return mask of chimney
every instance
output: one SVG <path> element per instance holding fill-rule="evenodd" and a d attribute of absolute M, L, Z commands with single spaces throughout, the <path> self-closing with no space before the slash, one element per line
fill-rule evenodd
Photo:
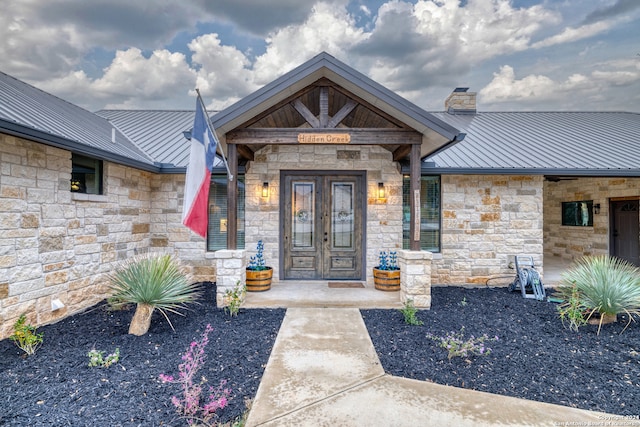
<path fill-rule="evenodd" d="M 445 101 L 445 110 L 451 114 L 476 114 L 476 92 L 467 92 L 469 88 L 465 87 L 458 87 L 449 95 Z"/>

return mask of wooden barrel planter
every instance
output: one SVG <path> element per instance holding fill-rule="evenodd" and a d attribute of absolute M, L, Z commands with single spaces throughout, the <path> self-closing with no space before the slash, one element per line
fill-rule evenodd
<path fill-rule="evenodd" d="M 249 292 L 260 292 L 269 290 L 271 286 L 273 271 L 272 267 L 266 267 L 266 270 L 246 270 L 246 290 Z"/>
<path fill-rule="evenodd" d="M 381 270 L 374 268 L 373 270 L 374 282 L 375 288 L 382 291 L 400 291 L 400 270 Z"/>

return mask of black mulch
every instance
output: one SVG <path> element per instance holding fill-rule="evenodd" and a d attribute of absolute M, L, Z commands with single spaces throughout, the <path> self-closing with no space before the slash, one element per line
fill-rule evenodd
<path fill-rule="evenodd" d="M 107 312 L 102 305 L 38 330 L 44 333 L 45 344 L 31 357 L 23 358 L 19 349 L 9 340 L 0 341 L 0 426 L 139 426 L 184 425 L 184 420 L 178 419 L 169 397 L 180 392 L 177 385 L 160 383 L 158 376 L 163 373 L 176 375 L 181 356 L 192 341 L 199 338 L 207 322 L 214 327 L 207 350 L 208 360 L 202 372 L 213 386 L 225 378 L 233 392 L 231 404 L 220 412 L 221 421 L 233 420 L 245 411 L 244 398 L 254 398 L 285 310 L 244 309 L 233 320 L 213 303 L 215 285 L 208 283 L 205 302 L 183 317 L 171 315 L 176 333 L 157 312 L 149 333 L 142 337 L 129 336 L 127 330 L 133 311 Z M 450 287 L 433 289 L 432 310 L 417 313 L 424 326 L 407 326 L 398 310 L 363 310 L 362 314 L 384 368 L 390 374 L 494 393 L 623 415 L 639 415 L 640 409 L 640 324 L 633 324 L 621 335 L 627 319 L 624 315 L 617 324 L 604 326 L 598 337 L 595 326 L 586 326 L 576 333 L 563 328 L 552 303 L 525 300 L 517 293 L 510 293 L 505 289 L 470 289 Z M 489 343 L 492 351 L 489 355 L 447 359 L 446 351 L 426 337 L 427 333 L 438 335 L 459 331 L 463 325 L 467 336 L 497 335 L 500 341 Z M 120 347 L 121 362 L 108 368 L 89 368 L 86 353 L 93 348 L 111 352 Z"/>
<path fill-rule="evenodd" d="M 510 293 L 504 288 L 470 289 L 451 287 L 432 289 L 432 309 L 418 312 L 417 317 L 424 322 L 424 326 L 412 326 L 405 324 L 402 314 L 396 310 L 363 310 L 362 315 L 384 369 L 389 374 L 475 390 L 621 415 L 639 416 L 640 409 L 640 323 L 633 323 L 621 334 L 628 321 L 627 316 L 620 316 L 617 323 L 603 326 L 599 336 L 596 335 L 597 326 L 585 325 L 577 333 L 564 328 L 556 313 L 556 304 L 523 299 L 520 293 Z M 447 359 L 447 351 L 437 346 L 437 342 L 425 337 L 429 333 L 440 336 L 459 331 L 463 325 L 465 329 L 465 336 L 498 336 L 499 341 L 487 343 L 492 350 L 489 355 Z"/>
<path fill-rule="evenodd" d="M 0 426 L 145 426 L 186 425 L 185 421 L 180 419 L 170 401 L 172 395 L 180 394 L 179 385 L 161 383 L 158 378 L 161 373 L 177 376 L 182 355 L 192 341 L 199 340 L 206 325 L 211 324 L 213 328 L 206 351 L 207 360 L 200 374 L 206 377 L 210 385 L 217 386 L 221 379 L 227 379 L 232 394 L 229 406 L 219 412 L 222 421 L 232 421 L 246 410 L 244 400 L 254 398 L 285 311 L 281 309 L 263 309 L 241 310 L 238 316 L 232 319 L 220 308 L 215 307 L 215 285 L 208 282 L 201 305 L 192 305 L 193 311 L 187 311 L 185 317 L 170 315 L 175 333 L 160 313 L 154 313 L 149 334 L 139 337 L 128 335 L 128 326 L 134 310 L 109 312 L 103 304 L 54 324 L 38 328 L 44 335 L 44 344 L 35 354 L 27 358 L 20 357 L 22 352 L 9 339 L 0 341 Z M 88 367 L 87 353 L 93 348 L 110 353 L 120 348 L 120 362 L 108 368 Z"/>

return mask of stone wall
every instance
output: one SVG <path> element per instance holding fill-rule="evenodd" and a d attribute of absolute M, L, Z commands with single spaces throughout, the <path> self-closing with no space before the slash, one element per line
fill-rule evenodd
<path fill-rule="evenodd" d="M 174 254 L 181 260 L 190 275 L 192 280 L 196 282 L 209 281 L 215 281 L 215 263 L 213 259 L 213 253 L 206 252 L 206 240 L 191 231 L 182 224 L 182 209 L 184 197 L 185 174 L 153 174 L 150 185 L 152 197 L 151 204 L 151 216 L 149 247 L 151 252 L 166 252 Z"/>
<path fill-rule="evenodd" d="M 184 174 L 161 175 L 107 162 L 103 166 L 103 195 L 72 193 L 69 188 L 72 161 L 70 152 L 0 133 L 0 339 L 7 337 L 20 314 L 25 313 L 30 323 L 36 326 L 49 323 L 91 306 L 107 297 L 106 274 L 114 270 L 118 263 L 139 254 L 150 252 L 173 253 L 180 259 L 193 281 L 215 281 L 215 267 L 212 253 L 206 253 L 206 241 L 182 225 L 181 217 L 185 178 Z M 65 308 L 53 311 L 51 303 L 55 299 L 60 300 Z"/>
<path fill-rule="evenodd" d="M 379 146 L 359 146 L 347 147 L 340 145 L 272 145 L 264 148 L 257 153 L 246 174 L 245 224 L 246 246 L 249 256 L 254 255 L 257 241 L 262 239 L 265 245 L 264 254 L 268 264 L 274 268 L 274 282 L 280 279 L 278 246 L 280 215 L 279 208 L 280 170 L 343 170 L 348 171 L 367 170 L 367 221 L 366 225 L 367 241 L 366 265 L 367 281 L 373 287 L 372 267 L 378 263 L 378 254 L 380 250 L 393 250 L 402 248 L 402 176 L 399 172 L 390 152 Z M 378 200 L 376 196 L 378 182 L 383 182 L 386 190 L 386 200 Z M 269 182 L 270 197 L 266 199 L 260 196 L 263 182 Z"/>
<path fill-rule="evenodd" d="M 544 245 L 546 254 L 560 257 L 569 261 L 574 261 L 583 256 L 609 254 L 609 197 L 640 197 L 640 178 L 603 177 L 601 178 L 580 178 L 573 180 L 561 180 L 557 182 L 544 182 L 545 195 L 544 212 L 545 219 L 544 232 Z M 600 204 L 600 213 L 593 216 L 593 227 L 562 226 L 562 202 L 580 201 L 581 200 L 593 200 L 593 204 Z"/>
<path fill-rule="evenodd" d="M 441 254 L 435 254 L 432 263 L 432 284 L 504 284 L 512 281 L 515 273 L 508 267 L 516 255 L 532 255 L 537 268 L 542 266 L 543 250 L 543 178 L 535 176 L 477 175 L 443 175 L 441 184 L 442 192 L 442 231 Z"/>

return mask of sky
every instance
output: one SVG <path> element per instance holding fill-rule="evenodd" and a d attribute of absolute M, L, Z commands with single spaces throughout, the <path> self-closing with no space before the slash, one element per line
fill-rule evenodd
<path fill-rule="evenodd" d="M 210 110 L 223 109 L 324 51 L 428 111 L 444 111 L 444 100 L 455 87 L 468 87 L 478 94 L 478 111 L 640 111 L 640 0 L 179 0 L 4 0 L 0 23 L 0 71 L 92 111 L 106 109 L 194 110 L 197 87 Z"/>

